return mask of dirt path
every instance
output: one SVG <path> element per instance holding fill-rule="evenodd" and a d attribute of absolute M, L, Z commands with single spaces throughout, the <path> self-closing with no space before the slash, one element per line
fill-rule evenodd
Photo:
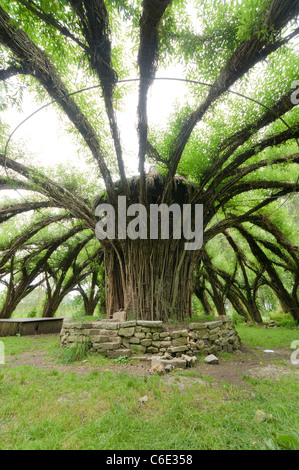
<path fill-rule="evenodd" d="M 281 348 L 277 349 L 274 354 L 265 352 L 261 349 L 250 349 L 243 346 L 241 350 L 236 352 L 229 357 L 220 358 L 218 365 L 207 365 L 201 360 L 197 366 L 190 369 L 185 369 L 186 375 L 185 377 L 183 369 L 180 374 L 181 377 L 180 382 L 182 387 L 196 382 L 207 383 L 207 377 L 211 377 L 216 384 L 220 383 L 224 381 L 234 385 L 240 386 L 245 385 L 244 376 L 248 376 L 257 379 L 264 379 L 277 380 L 283 375 L 292 373 L 299 378 L 299 369 L 292 366 L 290 359 L 290 350 Z M 136 361 L 134 360 L 127 364 L 120 364 L 110 361 L 108 365 L 99 366 L 95 366 L 88 360 L 75 364 L 65 365 L 59 364 L 53 359 L 49 359 L 45 352 L 35 350 L 34 352 L 25 352 L 16 356 L 8 356 L 6 359 L 6 367 L 24 366 L 28 365 L 48 370 L 56 370 L 61 373 L 66 372 L 74 372 L 81 376 L 85 376 L 96 370 L 97 371 L 109 370 L 116 373 L 120 372 L 124 372 L 130 375 L 140 376 L 149 375 L 151 365 L 150 361 Z M 167 383 L 172 384 L 175 376 L 171 374 L 166 379 Z M 192 375 L 187 373 L 192 371 Z"/>

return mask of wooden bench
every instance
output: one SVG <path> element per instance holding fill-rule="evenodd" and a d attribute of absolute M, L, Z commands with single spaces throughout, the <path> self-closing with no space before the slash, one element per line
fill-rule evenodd
<path fill-rule="evenodd" d="M 22 336 L 44 334 L 51 334 L 60 333 L 62 326 L 64 318 L 16 318 L 12 319 L 0 319 L 0 337 L 21 335 Z"/>

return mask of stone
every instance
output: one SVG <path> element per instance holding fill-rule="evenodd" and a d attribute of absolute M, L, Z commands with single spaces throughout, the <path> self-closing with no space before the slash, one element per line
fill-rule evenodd
<path fill-rule="evenodd" d="M 192 330 L 202 330 L 207 328 L 206 323 L 198 322 L 196 323 L 190 323 L 189 328 Z"/>
<path fill-rule="evenodd" d="M 83 329 L 87 329 L 91 328 L 91 322 L 86 322 L 84 323 L 85 322 L 81 323 L 80 328 Z"/>
<path fill-rule="evenodd" d="M 187 345 L 187 337 L 179 337 L 181 338 L 173 339 L 172 341 L 172 345 L 174 346 L 178 346 Z"/>
<path fill-rule="evenodd" d="M 102 321 L 93 321 L 95 322 L 91 322 L 89 328 L 93 328 L 100 329 L 105 328 L 106 322 Z"/>
<path fill-rule="evenodd" d="M 196 362 L 198 362 L 198 360 L 196 356 L 183 355 L 182 354 L 181 359 L 186 361 L 186 363 L 187 367 L 191 367 L 195 365 Z"/>
<path fill-rule="evenodd" d="M 105 328 L 108 330 L 117 330 L 119 327 L 120 326 L 119 323 L 113 322 L 105 322 Z"/>
<path fill-rule="evenodd" d="M 161 348 L 166 348 L 171 347 L 172 344 L 171 341 L 161 341 Z"/>
<path fill-rule="evenodd" d="M 181 337 L 181 331 L 173 331 L 170 336 L 171 336 L 172 339 L 176 339 Z"/>
<path fill-rule="evenodd" d="M 163 326 L 163 322 L 161 321 L 149 321 L 137 320 L 137 325 L 140 326 L 147 328 L 158 328 Z"/>
<path fill-rule="evenodd" d="M 133 354 L 144 354 L 146 352 L 146 348 L 141 345 L 137 344 L 130 344 L 130 349 Z"/>
<path fill-rule="evenodd" d="M 168 353 L 166 352 L 162 357 L 163 359 L 170 360 L 172 359 L 172 356 Z"/>
<path fill-rule="evenodd" d="M 173 366 L 176 369 L 185 369 L 187 365 L 186 361 L 180 358 L 172 358 L 170 361 L 166 361 L 162 360 L 162 363 L 164 366 L 169 365 Z"/>
<path fill-rule="evenodd" d="M 223 351 L 225 352 L 232 353 L 233 351 L 233 346 L 230 344 L 225 345 L 223 347 Z"/>
<path fill-rule="evenodd" d="M 139 361 L 147 361 L 147 362 L 151 361 L 151 356 L 147 354 L 143 355 L 134 355 L 133 358 L 134 360 Z"/>
<path fill-rule="evenodd" d="M 188 337 L 189 333 L 188 330 L 181 330 L 181 336 L 184 337 Z"/>
<path fill-rule="evenodd" d="M 257 410 L 255 414 L 254 420 L 259 423 L 262 423 L 268 421 L 276 421 L 276 417 L 275 419 L 272 414 L 265 413 L 265 412 L 261 410 Z"/>
<path fill-rule="evenodd" d="M 147 349 L 148 354 L 149 353 L 154 353 L 152 354 L 159 353 L 159 349 L 155 347 L 151 346 L 150 345 Z"/>
<path fill-rule="evenodd" d="M 217 334 L 221 334 L 220 331 L 221 333 L 221 329 L 218 327 L 215 328 L 211 330 L 213 331 L 209 332 L 213 334 L 213 335 Z"/>
<path fill-rule="evenodd" d="M 135 327 L 137 323 L 137 321 L 136 320 L 133 320 L 129 321 L 121 322 L 119 325 L 120 328 Z"/>
<path fill-rule="evenodd" d="M 119 357 L 130 357 L 131 355 L 131 350 L 129 349 L 118 349 L 116 350 L 108 350 L 106 353 L 106 355 L 110 358 L 115 359 Z"/>
<path fill-rule="evenodd" d="M 121 327 L 118 332 L 118 335 L 121 336 L 128 337 L 132 337 L 134 334 L 135 328 L 133 327 L 123 328 Z"/>
<path fill-rule="evenodd" d="M 168 365 L 174 366 L 172 367 L 174 368 L 180 368 L 185 369 L 186 367 L 186 361 L 180 358 L 175 358 L 167 359 L 163 356 L 152 357 L 152 366 L 160 364 L 164 367 L 165 367 Z"/>
<path fill-rule="evenodd" d="M 120 343 L 118 342 L 113 342 L 108 343 L 99 343 L 99 347 L 104 350 L 114 350 L 119 349 Z"/>
<path fill-rule="evenodd" d="M 129 340 L 124 337 L 122 337 L 121 342 L 123 346 L 127 349 L 131 348 L 130 347 L 130 344 Z"/>
<path fill-rule="evenodd" d="M 115 321 L 122 322 L 126 321 L 127 317 L 127 313 L 124 311 L 119 311 L 114 313 L 113 314 L 113 320 Z"/>
<path fill-rule="evenodd" d="M 168 373 L 169 373 L 174 370 L 174 366 L 171 364 L 167 364 L 165 367 L 165 372 Z"/>
<path fill-rule="evenodd" d="M 147 400 L 149 400 L 147 395 L 146 395 L 142 397 L 138 400 L 138 403 L 142 405 L 143 404 L 147 402 L 149 401 Z"/>
<path fill-rule="evenodd" d="M 216 334 L 211 335 L 209 336 L 209 340 L 213 342 L 216 342 L 217 338 L 218 340 L 218 335 Z"/>
<path fill-rule="evenodd" d="M 187 345 L 186 346 L 182 345 L 184 346 L 174 346 L 170 348 L 169 349 L 169 353 L 178 353 L 187 351 L 189 349 Z"/>
<path fill-rule="evenodd" d="M 162 327 L 153 327 L 155 328 L 151 328 L 150 331 L 153 333 L 159 333 L 159 335 L 161 331 L 162 333 Z"/>
<path fill-rule="evenodd" d="M 138 344 L 140 344 L 141 340 L 138 338 L 134 336 L 129 339 L 129 343 Z"/>
<path fill-rule="evenodd" d="M 151 358 L 152 364 L 153 365 L 161 363 L 161 361 L 163 358 L 163 356 L 154 356 Z"/>
<path fill-rule="evenodd" d="M 100 333 L 100 335 L 107 336 L 114 336 L 114 337 L 118 335 L 118 334 L 117 330 L 111 330 L 103 329 L 99 329 L 101 330 L 96 330 L 94 331 L 99 331 Z"/>
<path fill-rule="evenodd" d="M 93 335 L 91 339 L 92 343 L 107 343 L 111 341 L 120 343 L 120 338 L 116 337 L 112 337 L 104 335 L 95 335 L 94 337 Z"/>
<path fill-rule="evenodd" d="M 218 358 L 215 355 L 211 354 L 207 356 L 204 360 L 205 363 L 210 364 L 218 364 L 219 362 Z"/>
<path fill-rule="evenodd" d="M 69 335 L 68 340 L 68 342 L 75 342 L 79 339 L 78 335 Z"/>
<path fill-rule="evenodd" d="M 143 339 L 146 337 L 145 333 L 136 331 L 138 327 L 135 328 L 135 333 L 134 335 L 136 338 Z"/>
<path fill-rule="evenodd" d="M 222 321 L 214 321 L 212 322 L 207 322 L 206 324 L 209 329 L 214 329 L 222 325 Z"/>
<path fill-rule="evenodd" d="M 169 336 L 169 332 L 165 331 L 166 332 L 161 332 L 160 334 L 160 338 L 164 338 L 163 339 Z"/>
<path fill-rule="evenodd" d="M 207 332 L 207 329 L 203 329 L 205 330 L 199 330 L 195 332 L 195 338 L 198 339 L 202 339 L 202 340 L 210 338 L 209 337 L 209 336 Z"/>
<path fill-rule="evenodd" d="M 146 347 L 151 346 L 152 342 L 152 340 L 150 339 L 142 339 L 140 342 L 143 347 Z"/>
<path fill-rule="evenodd" d="M 90 328 L 92 329 L 83 329 L 81 332 L 82 334 L 90 336 L 99 334 L 99 331 L 101 330 L 94 329 Z"/>
<path fill-rule="evenodd" d="M 156 364 L 152 366 L 150 370 L 150 374 L 152 375 L 157 374 L 161 375 L 165 374 L 165 369 L 163 365 L 161 364 Z"/>

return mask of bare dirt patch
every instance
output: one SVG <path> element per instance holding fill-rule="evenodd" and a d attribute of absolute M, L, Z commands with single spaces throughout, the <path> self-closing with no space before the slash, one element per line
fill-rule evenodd
<path fill-rule="evenodd" d="M 110 361 L 108 370 L 107 364 L 102 366 L 94 366 L 89 363 L 88 359 L 77 363 L 69 364 L 59 364 L 56 360 L 48 358 L 46 353 L 42 351 L 36 351 L 34 352 L 26 352 L 19 354 L 17 358 L 13 356 L 8 356 L 6 359 L 6 367 L 27 366 L 32 366 L 47 370 L 52 370 L 54 369 L 61 373 L 66 372 L 74 372 L 81 376 L 85 376 L 94 371 L 99 371 L 110 370 L 116 372 L 124 372 L 133 375 L 142 375 L 146 374 L 150 367 L 147 361 L 137 363 L 133 361 L 127 364 L 117 364 Z"/>
<path fill-rule="evenodd" d="M 233 353 L 229 359 L 220 359 L 219 364 L 213 366 L 204 364 L 199 366 L 202 373 L 210 376 L 218 382 L 223 381 L 236 385 L 244 384 L 244 376 L 248 376 L 254 378 L 262 380 L 264 379 L 277 380 L 282 376 L 293 373 L 299 377 L 299 369 L 295 369 L 292 365 L 290 359 L 290 350 L 281 348 L 276 350 L 275 353 L 266 353 L 261 349 L 250 349 L 243 346 L 240 350 Z"/>
<path fill-rule="evenodd" d="M 197 383 L 203 384 L 208 382 L 207 378 L 209 377 L 217 384 L 224 381 L 231 384 L 239 386 L 246 385 L 243 377 L 248 376 L 260 380 L 266 379 L 277 380 L 284 375 L 292 373 L 299 377 L 299 369 L 295 369 L 290 362 L 290 351 L 287 349 L 279 349 L 273 354 L 266 353 L 261 350 L 242 347 L 240 351 L 237 351 L 230 355 L 220 356 L 219 364 L 215 365 L 210 365 L 206 364 L 200 359 L 199 363 L 194 367 L 180 371 L 180 380 L 176 380 L 175 375 L 171 374 L 165 377 L 166 383 L 170 385 L 177 385 L 183 389 L 187 386 Z M 151 361 L 133 360 L 126 364 L 121 364 L 111 361 L 99 366 L 95 366 L 87 359 L 84 361 L 67 365 L 57 363 L 56 359 L 50 359 L 45 352 L 36 350 L 34 352 L 30 351 L 24 352 L 16 357 L 10 355 L 6 359 L 6 367 L 25 366 L 32 366 L 47 370 L 56 370 L 61 373 L 68 372 L 73 372 L 81 376 L 85 376 L 95 371 L 99 372 L 108 370 L 116 373 L 120 372 L 135 376 L 148 376 L 150 373 Z"/>

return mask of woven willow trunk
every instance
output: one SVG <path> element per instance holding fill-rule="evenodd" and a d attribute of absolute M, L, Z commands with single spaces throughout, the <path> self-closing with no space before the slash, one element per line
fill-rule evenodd
<path fill-rule="evenodd" d="M 192 306 L 193 276 L 196 252 L 185 251 L 183 241 L 173 240 L 126 240 L 121 243 L 114 241 L 113 246 L 105 246 L 106 292 L 106 305 L 108 319 L 118 310 L 126 310 L 129 315 L 135 319 L 167 321 L 171 317 L 181 320 L 192 316 Z"/>
<path fill-rule="evenodd" d="M 180 177 L 174 179 L 172 191 L 166 204 L 171 213 L 167 215 L 168 226 L 167 235 L 160 229 L 166 219 L 165 213 L 160 213 L 155 238 L 150 234 L 154 217 L 151 209 L 162 204 L 165 185 L 164 177 L 157 173 L 146 175 L 146 200 L 142 203 L 146 209 L 146 236 L 134 240 L 129 236 L 119 238 L 119 214 L 123 215 L 129 206 L 140 202 L 139 192 L 140 186 L 140 180 L 137 176 L 129 180 L 130 197 L 126 197 L 125 207 L 120 208 L 119 199 L 115 204 L 115 239 L 111 240 L 105 239 L 100 242 L 104 251 L 104 259 L 106 278 L 106 311 L 109 319 L 115 311 L 124 310 L 134 319 L 167 321 L 171 317 L 182 320 L 192 315 L 192 300 L 194 267 L 200 252 L 187 249 L 183 231 L 183 211 L 197 189 Z M 178 209 L 180 216 L 175 217 L 171 212 L 171 207 L 174 203 Z M 102 196 L 95 201 L 95 208 L 106 201 Z M 126 229 L 135 217 L 128 216 L 126 211 Z M 124 192 L 116 187 L 115 196 L 124 196 Z M 196 220 L 192 212 L 192 225 Z"/>

